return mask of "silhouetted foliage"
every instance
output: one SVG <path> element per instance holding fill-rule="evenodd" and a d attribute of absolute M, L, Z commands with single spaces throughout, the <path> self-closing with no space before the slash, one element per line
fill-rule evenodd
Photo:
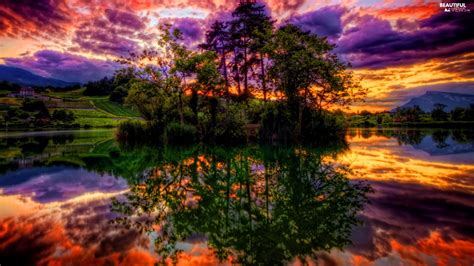
<path fill-rule="evenodd" d="M 431 117 L 436 121 L 447 121 L 448 119 L 448 112 L 447 114 L 444 110 L 446 107 L 446 105 L 438 103 L 437 103 L 433 106 L 435 107 L 431 113 Z"/>
<path fill-rule="evenodd" d="M 102 79 L 97 81 L 92 81 L 85 84 L 85 89 L 83 93 L 84 95 L 89 96 L 104 96 L 109 95 L 114 91 L 114 87 L 113 82 L 114 84 L 114 78 L 110 79 L 106 77 Z"/>
<path fill-rule="evenodd" d="M 297 143 L 327 140 L 344 135 L 346 126 L 343 115 L 337 115 L 326 110 L 335 105 L 344 107 L 365 97 L 365 92 L 348 69 L 349 65 L 342 62 L 332 51 L 335 47 L 325 39 L 304 31 L 293 25 L 286 25 L 276 30 L 264 6 L 253 1 L 241 1 L 228 21 L 215 21 L 207 33 L 205 42 L 199 46 L 205 51 L 193 51 L 184 46 L 182 32 L 166 24 L 161 26 L 157 50 L 149 49 L 138 55 L 134 54 L 120 60 L 130 71 L 131 77 L 127 76 L 127 94 L 125 102 L 135 107 L 146 121 L 165 129 L 171 124 L 177 129 L 176 122 L 181 129 L 194 127 L 198 136 L 194 139 L 214 143 L 241 143 L 254 136 L 259 136 L 262 142 L 282 141 L 286 143 Z M 110 97 L 119 101 L 126 91 L 117 90 Z M 278 96 L 279 101 L 267 101 L 269 96 Z M 254 104 L 259 101 L 264 104 Z"/>

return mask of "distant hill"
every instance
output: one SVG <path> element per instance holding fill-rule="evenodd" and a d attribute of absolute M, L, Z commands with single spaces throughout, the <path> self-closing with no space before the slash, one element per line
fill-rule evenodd
<path fill-rule="evenodd" d="M 425 94 L 411 99 L 410 101 L 399 107 L 404 108 L 408 108 L 417 105 L 425 112 L 430 112 L 433 110 L 436 103 L 440 103 L 446 105 L 445 111 L 450 111 L 457 107 L 461 107 L 466 108 L 470 106 L 470 104 L 474 104 L 474 95 L 470 94 L 465 94 L 445 92 L 435 91 L 427 91 Z M 396 109 L 391 110 L 395 111 Z"/>
<path fill-rule="evenodd" d="M 46 78 L 32 73 L 23 69 L 19 68 L 2 65 L 0 65 L 0 81 L 8 81 L 14 83 L 26 86 L 45 86 L 64 87 L 76 84 L 77 83 L 73 83 L 51 78 Z"/>

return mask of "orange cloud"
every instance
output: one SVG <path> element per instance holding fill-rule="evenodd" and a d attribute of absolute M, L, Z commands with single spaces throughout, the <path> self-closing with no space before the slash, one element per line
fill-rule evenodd
<path fill-rule="evenodd" d="M 455 240 L 449 242 L 444 239 L 439 232 L 432 232 L 427 238 L 421 239 L 414 245 L 406 245 L 395 240 L 389 241 L 393 250 L 400 254 L 401 258 L 411 265 L 425 265 L 429 262 L 423 259 L 429 256 L 434 259 L 434 264 L 439 265 L 472 265 L 474 262 L 474 258 L 470 255 L 474 254 L 474 243 L 469 241 L 455 239 Z"/>

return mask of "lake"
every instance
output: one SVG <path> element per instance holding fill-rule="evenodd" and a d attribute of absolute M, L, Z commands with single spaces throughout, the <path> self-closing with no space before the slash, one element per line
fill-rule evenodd
<path fill-rule="evenodd" d="M 118 144 L 114 139 L 114 130 L 0 133 L 0 265 L 100 265 L 104 264 L 151 265 L 158 263 L 185 265 L 225 265 L 232 264 L 287 265 L 474 265 L 474 131 L 437 129 L 351 129 L 346 136 L 347 143 L 322 148 L 296 147 L 266 147 L 252 146 L 227 148 L 199 146 L 187 147 L 131 147 Z"/>

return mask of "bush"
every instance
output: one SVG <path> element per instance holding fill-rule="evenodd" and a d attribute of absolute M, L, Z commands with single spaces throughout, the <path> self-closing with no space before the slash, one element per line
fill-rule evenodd
<path fill-rule="evenodd" d="M 263 113 L 260 132 L 260 138 L 262 142 L 268 143 L 293 144 L 298 143 L 313 144 L 324 144 L 343 139 L 347 126 L 343 114 L 338 115 L 325 111 L 320 112 L 311 108 L 305 108 L 302 114 L 301 135 L 299 135 L 298 123 L 293 117 L 287 104 L 283 102 L 268 103 Z"/>
<path fill-rule="evenodd" d="M 330 112 L 325 111 L 321 112 L 311 109 L 306 109 L 303 114 L 303 119 L 302 136 L 301 142 L 307 144 L 329 144 L 336 141 L 343 139 L 346 133 L 347 126 L 343 117 L 340 117 Z"/>
<path fill-rule="evenodd" d="M 211 128 L 211 133 L 212 139 L 210 139 L 211 142 L 215 142 L 217 144 L 241 144 L 246 142 L 247 138 L 245 129 L 246 121 L 241 108 L 237 105 L 230 105 L 224 112 L 220 112 L 217 118 L 217 123 L 215 128 Z"/>
<path fill-rule="evenodd" d="M 281 102 L 275 102 L 273 103 L 268 103 L 262 115 L 260 134 L 260 138 L 262 142 L 269 143 L 277 142 L 281 143 L 288 144 L 292 141 L 293 130 L 297 122 L 291 119 L 291 115 L 288 108 L 286 104 Z"/>
<path fill-rule="evenodd" d="M 34 112 L 38 114 L 40 118 L 50 118 L 50 114 L 43 101 L 26 99 L 26 100 L 23 101 L 21 109 L 27 112 Z"/>
<path fill-rule="evenodd" d="M 116 136 L 119 141 L 135 142 L 144 139 L 146 139 L 146 134 L 147 132 L 145 123 L 138 121 L 132 121 L 128 120 L 121 123 L 119 125 L 117 129 Z"/>
<path fill-rule="evenodd" d="M 180 125 L 182 124 L 175 122 L 171 122 L 173 123 L 168 124 L 166 128 L 166 137 L 167 143 L 174 144 L 191 144 L 196 142 L 199 140 L 196 128 L 195 126 L 186 124 Z"/>
<path fill-rule="evenodd" d="M 70 123 L 74 121 L 76 117 L 72 111 L 67 111 L 62 109 L 60 110 L 54 110 L 52 116 L 53 119 L 59 121 L 66 123 Z"/>

